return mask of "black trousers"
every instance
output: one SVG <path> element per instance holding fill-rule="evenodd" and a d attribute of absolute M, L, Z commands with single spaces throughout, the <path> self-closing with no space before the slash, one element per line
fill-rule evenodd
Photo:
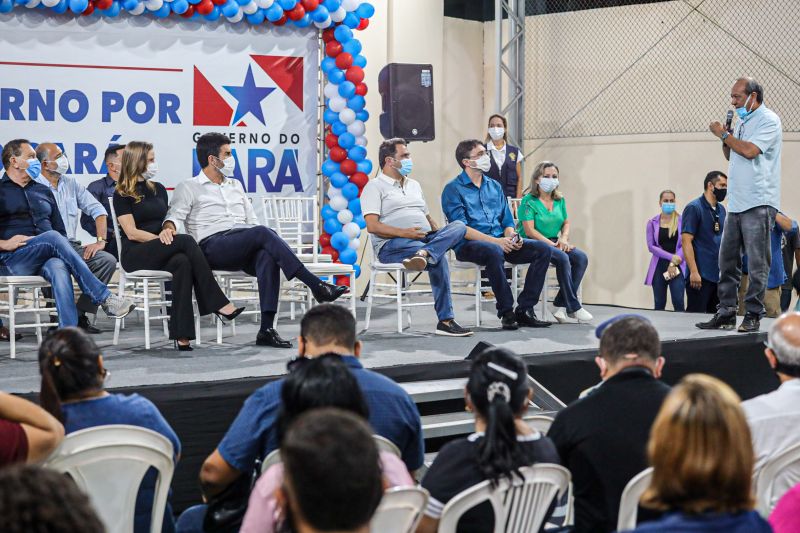
<path fill-rule="evenodd" d="M 686 278 L 686 289 L 687 299 L 686 312 L 691 313 L 699 313 L 712 314 L 716 313 L 719 302 L 717 290 L 717 284 L 702 278 L 701 289 L 695 289 L 690 286 L 688 278 Z"/>
<path fill-rule="evenodd" d="M 165 245 L 158 238 L 144 243 L 127 242 L 123 250 L 122 263 L 126 271 L 145 270 L 164 270 L 172 273 L 172 302 L 170 310 L 169 328 L 171 339 L 195 339 L 194 314 L 192 302 L 192 289 L 196 296 L 200 315 L 207 315 L 220 309 L 229 303 L 216 280 L 201 249 L 191 236 L 178 233 L 170 245 Z"/>
<path fill-rule="evenodd" d="M 277 312 L 280 287 L 280 273 L 283 272 L 287 280 L 292 279 L 300 270 L 305 268 L 292 249 L 271 229 L 261 225 L 250 228 L 233 229 L 215 234 L 202 240 L 200 245 L 205 256 L 213 269 L 231 271 L 241 270 L 257 278 L 258 282 L 261 312 Z"/>

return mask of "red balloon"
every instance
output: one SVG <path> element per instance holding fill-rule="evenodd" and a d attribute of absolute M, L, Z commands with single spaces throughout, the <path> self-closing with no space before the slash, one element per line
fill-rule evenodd
<path fill-rule="evenodd" d="M 351 176 L 357 172 L 357 166 L 356 162 L 350 159 L 344 159 L 340 164 L 340 171 L 347 176 Z"/>
<path fill-rule="evenodd" d="M 113 0 L 98 0 L 95 4 L 95 8 L 99 10 L 103 10 L 107 9 L 112 6 Z"/>
<path fill-rule="evenodd" d="M 87 16 L 92 14 L 95 8 L 94 4 L 90 2 L 87 6 L 87 8 L 80 14 L 83 16 Z"/>
<path fill-rule="evenodd" d="M 350 277 L 348 276 L 337 276 L 335 279 L 335 284 L 341 286 L 350 286 Z"/>
<path fill-rule="evenodd" d="M 334 147 L 338 146 L 338 136 L 335 135 L 331 133 L 328 133 L 325 138 L 325 141 L 326 145 L 329 149 L 333 149 Z"/>
<path fill-rule="evenodd" d="M 287 21 L 287 17 L 286 13 L 283 14 L 281 18 L 276 21 L 273 22 L 273 25 L 278 26 L 283 26 Z"/>
<path fill-rule="evenodd" d="M 353 59 L 352 55 L 346 52 L 342 52 L 336 56 L 335 62 L 337 67 L 341 69 L 348 69 L 352 65 Z"/>
<path fill-rule="evenodd" d="M 362 18 L 359 24 L 356 29 L 358 30 L 362 30 L 366 29 L 369 25 L 369 19 L 363 18 Z"/>
<path fill-rule="evenodd" d="M 317 9 L 318 5 L 319 7 L 320 0 L 301 0 L 303 6 L 306 12 L 311 12 Z"/>
<path fill-rule="evenodd" d="M 364 72 L 362 68 L 358 66 L 354 65 L 349 67 L 346 71 L 345 76 L 347 80 L 352 82 L 357 85 L 363 81 L 364 77 Z"/>
<path fill-rule="evenodd" d="M 214 5 L 211 0 L 201 0 L 197 5 L 196 3 L 195 9 L 199 14 L 204 15 L 208 15 L 213 11 Z"/>
<path fill-rule="evenodd" d="M 290 10 L 285 12 L 285 14 L 290 20 L 296 21 L 302 19 L 306 13 L 305 9 L 301 3 L 297 3 L 294 8 Z"/>
<path fill-rule="evenodd" d="M 331 159 L 336 162 L 340 163 L 347 159 L 347 155 L 348 155 L 346 150 L 338 146 L 336 146 L 330 150 L 329 154 Z"/>
<path fill-rule="evenodd" d="M 219 6 L 225 4 L 227 0 L 211 0 L 213 4 Z"/>
<path fill-rule="evenodd" d="M 335 57 L 339 55 L 342 51 L 342 44 L 335 40 L 330 40 L 326 45 L 326 55 L 330 57 Z"/>
<path fill-rule="evenodd" d="M 323 40 L 326 44 L 331 41 L 335 39 L 334 32 L 334 28 L 328 28 L 322 32 L 322 38 Z"/>
<path fill-rule="evenodd" d="M 332 261 L 334 261 L 338 260 L 339 252 L 335 249 L 333 247 L 327 246 L 329 247 L 323 247 L 321 251 L 322 253 L 326 255 L 330 255 L 332 259 Z"/>
<path fill-rule="evenodd" d="M 350 177 L 350 181 L 359 187 L 359 189 L 363 188 L 369 180 L 368 176 L 364 173 L 360 172 L 356 172 Z"/>
<path fill-rule="evenodd" d="M 363 83 L 360 83 L 356 85 L 356 94 L 363 96 L 367 95 L 368 89 L 367 85 Z"/>
<path fill-rule="evenodd" d="M 180 15 L 181 17 L 185 18 L 189 18 L 193 16 L 195 12 L 195 6 L 190 4 L 185 12 Z M 110 4 L 114 1 L 112 0 L 111 0 Z"/>
<path fill-rule="evenodd" d="M 323 249 L 326 247 L 330 247 L 330 243 L 331 235 L 328 234 L 324 232 L 320 234 L 319 239 L 319 244 Z"/>

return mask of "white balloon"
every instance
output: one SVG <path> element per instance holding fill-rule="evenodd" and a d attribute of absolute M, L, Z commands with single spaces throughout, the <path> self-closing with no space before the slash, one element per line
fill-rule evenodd
<path fill-rule="evenodd" d="M 352 221 L 353 220 L 353 216 L 352 212 L 345 208 L 338 212 L 337 217 L 338 221 L 344 225 Z M 343 198 L 345 197 L 340 197 Z"/>
<path fill-rule="evenodd" d="M 365 125 L 363 121 L 358 120 L 347 126 L 347 131 L 357 137 L 364 135 L 365 131 Z"/>
<path fill-rule="evenodd" d="M 132 10 L 127 11 L 132 15 L 141 15 L 145 10 L 145 6 L 144 2 L 141 2 Z"/>
<path fill-rule="evenodd" d="M 349 222 L 343 226 L 342 230 L 350 239 L 354 239 L 358 237 L 360 233 L 360 228 L 357 224 L 353 222 Z"/>
<path fill-rule="evenodd" d="M 355 122 L 356 118 L 355 112 L 351 108 L 346 108 L 339 113 L 339 120 L 346 125 L 349 125 Z"/>
<path fill-rule="evenodd" d="M 338 197 L 343 197 L 340 189 L 333 186 L 329 186 L 327 193 L 328 198 L 332 200 L 333 198 Z"/>
<path fill-rule="evenodd" d="M 337 96 L 330 99 L 329 104 L 330 109 L 337 113 L 343 112 L 342 111 L 347 108 L 347 102 L 342 96 Z"/>
<path fill-rule="evenodd" d="M 253 0 L 251 0 L 249 3 L 241 8 L 244 13 L 245 14 L 250 15 L 255 13 L 259 8 L 257 3 Z"/>
<path fill-rule="evenodd" d="M 355 11 L 359 4 L 359 0 L 342 0 L 341 5 L 342 9 L 343 7 L 347 12 Z"/>
<path fill-rule="evenodd" d="M 162 7 L 163 5 L 163 0 L 146 0 L 144 3 L 145 8 L 149 11 L 156 11 Z"/>
<path fill-rule="evenodd" d="M 341 6 L 335 11 L 330 13 L 330 17 L 333 22 L 342 22 L 347 14 L 347 11 L 342 7 Z"/>
<path fill-rule="evenodd" d="M 323 90 L 324 95 L 328 98 L 333 98 L 339 96 L 338 89 L 338 85 L 328 82 L 325 86 Z"/>
<path fill-rule="evenodd" d="M 357 251 L 360 247 L 360 239 L 358 238 L 357 238 L 350 240 L 349 247 Z"/>
<path fill-rule="evenodd" d="M 264 9 L 266 9 L 272 6 L 274 2 L 274 0 L 255 0 L 255 1 L 259 8 Z"/>
<path fill-rule="evenodd" d="M 340 194 L 341 195 L 330 197 L 330 201 L 329 204 L 334 211 L 338 211 L 340 213 L 344 211 L 348 207 L 348 202 L 346 198 Z M 339 216 L 337 213 L 337 218 Z M 352 219 L 352 213 L 351 216 Z"/>
<path fill-rule="evenodd" d="M 28 8 L 34 8 L 38 6 L 41 2 L 41 0 L 31 0 L 24 5 Z"/>
<path fill-rule="evenodd" d="M 240 10 L 232 17 L 226 17 L 227 20 L 232 23 L 236 23 L 240 22 L 243 18 L 244 16 L 243 12 Z"/>
<path fill-rule="evenodd" d="M 43 0 L 42 3 L 47 7 L 53 7 L 59 3 L 59 0 Z"/>
<path fill-rule="evenodd" d="M 321 29 L 325 29 L 329 27 L 332 23 L 332 20 L 330 16 L 328 16 L 325 21 L 321 22 L 316 22 L 315 20 L 314 24 L 317 28 Z"/>
<path fill-rule="evenodd" d="M 356 145 L 366 147 L 368 144 L 367 138 L 364 136 L 359 136 L 357 137 L 356 138 Z"/>

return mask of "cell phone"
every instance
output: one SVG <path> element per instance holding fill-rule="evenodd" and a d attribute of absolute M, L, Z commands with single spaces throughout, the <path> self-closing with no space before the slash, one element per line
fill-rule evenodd
<path fill-rule="evenodd" d="M 515 233 L 513 237 L 511 239 L 512 243 L 519 243 L 522 239 L 519 233 Z"/>
<path fill-rule="evenodd" d="M 663 276 L 666 281 L 670 281 L 672 278 L 669 273 L 670 272 L 665 272 L 664 271 Z"/>
<path fill-rule="evenodd" d="M 431 230 L 427 232 L 426 232 L 425 236 L 427 237 L 435 233 L 436 233 L 437 230 Z"/>

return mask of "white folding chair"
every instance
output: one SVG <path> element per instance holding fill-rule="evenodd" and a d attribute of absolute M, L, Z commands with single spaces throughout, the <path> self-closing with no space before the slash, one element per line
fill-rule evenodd
<path fill-rule="evenodd" d="M 421 519 L 429 498 L 428 491 L 420 487 L 396 487 L 385 490 L 382 499 L 370 522 L 370 533 L 414 533 Z"/>
<path fill-rule="evenodd" d="M 42 343 L 42 328 L 48 328 L 52 326 L 58 326 L 58 322 L 42 322 L 41 313 L 55 313 L 55 308 L 40 308 L 41 296 L 41 289 L 51 285 L 41 276 L 0 276 L 0 293 L 6 293 L 7 300 L 0 299 L 0 318 L 4 319 L 9 330 L 10 352 L 10 359 L 16 359 L 16 332 L 21 329 L 34 329 L 37 337 L 37 345 Z M 26 315 L 32 315 L 33 323 L 24 322 L 20 323 L 19 318 Z"/>
<path fill-rule="evenodd" d="M 542 415 L 524 416 L 524 422 L 530 427 L 538 431 L 544 435 L 546 435 L 550 427 L 554 421 L 554 418 L 548 416 Z"/>
<path fill-rule="evenodd" d="M 142 480 L 150 467 L 158 470 L 151 517 L 151 533 L 160 533 L 174 468 L 172 443 L 163 436 L 146 428 L 126 425 L 109 425 L 85 429 L 68 435 L 44 466 L 70 475 L 80 489 L 86 493 L 109 533 L 129 533 L 133 531 L 136 500 Z"/>
<path fill-rule="evenodd" d="M 632 478 L 627 484 L 621 496 L 617 527 L 617 531 L 624 531 L 631 530 L 636 528 L 639 502 L 643 494 L 650 484 L 653 476 L 653 468 L 649 467 L 644 470 Z"/>
<path fill-rule="evenodd" d="M 765 517 L 769 516 L 778 501 L 785 493 L 781 490 L 776 490 L 776 481 L 782 476 L 786 476 L 788 471 L 800 471 L 800 443 L 796 443 L 769 459 L 760 470 L 755 478 L 756 504 L 757 510 Z"/>
<path fill-rule="evenodd" d="M 483 269 L 480 265 L 455 259 L 455 254 L 451 251 L 449 257 L 449 265 L 452 271 L 469 271 L 472 275 L 472 279 L 466 283 L 454 281 L 453 286 L 466 285 L 473 285 L 474 291 L 468 294 L 474 297 L 475 307 L 475 321 L 476 327 L 480 327 L 482 322 L 482 304 L 488 302 L 495 302 L 494 298 L 485 298 L 482 293 L 484 289 L 481 285 L 481 281 Z M 518 298 L 519 286 L 518 279 L 519 267 L 525 265 L 517 265 L 506 262 L 503 269 L 510 269 L 512 274 L 511 283 L 512 292 L 515 300 Z"/>
<path fill-rule="evenodd" d="M 232 337 L 236 335 L 236 320 L 245 316 L 260 316 L 261 314 L 257 278 L 242 271 L 221 271 L 215 270 L 213 273 L 220 287 L 230 302 L 236 306 L 243 306 L 251 308 L 244 311 L 235 319 L 230 321 L 231 333 Z M 222 344 L 223 328 L 223 323 L 217 316 L 215 318 L 217 333 L 217 344 Z"/>
<path fill-rule="evenodd" d="M 516 476 L 501 479 L 494 490 L 488 480 L 467 489 L 450 500 L 444 507 L 438 529 L 438 533 L 455 533 L 460 519 L 467 511 L 487 501 L 491 503 L 494 513 L 494 533 L 527 533 L 539 530 L 553 501 L 565 493 L 570 480 L 570 473 L 565 467 L 552 464 L 537 464 L 530 467 L 524 467 L 520 469 L 523 480 Z"/>

